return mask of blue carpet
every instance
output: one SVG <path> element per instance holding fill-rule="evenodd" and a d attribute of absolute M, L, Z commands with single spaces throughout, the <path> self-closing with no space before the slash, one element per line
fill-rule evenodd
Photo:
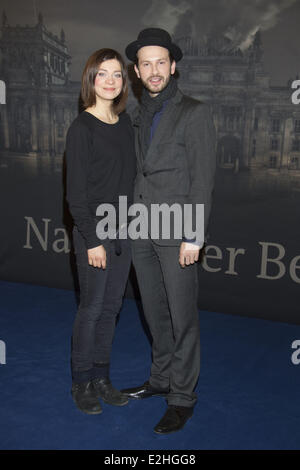
<path fill-rule="evenodd" d="M 163 414 L 166 406 L 164 399 L 158 397 L 142 401 L 131 401 L 126 407 L 118 408 L 103 404 L 103 414 L 95 416 L 85 415 L 76 409 L 70 395 L 71 378 L 70 373 L 70 340 L 76 305 L 74 293 L 70 291 L 0 281 L 1 306 L 0 327 L 0 339 L 6 343 L 6 364 L 0 365 L 1 384 L 0 415 L 0 449 L 104 449 L 111 450 L 134 449 L 169 449 L 184 450 L 207 449 L 300 449 L 300 365 L 293 365 L 291 344 L 296 339 L 300 339 L 300 326 L 209 312 L 200 312 L 201 332 L 201 373 L 197 390 L 199 399 L 193 417 L 180 432 L 166 436 L 155 435 L 153 428 Z M 133 300 L 125 300 L 114 340 L 111 377 L 115 386 L 120 388 L 139 384 L 148 378 L 150 363 L 150 346 L 144 332 L 136 304 Z"/>

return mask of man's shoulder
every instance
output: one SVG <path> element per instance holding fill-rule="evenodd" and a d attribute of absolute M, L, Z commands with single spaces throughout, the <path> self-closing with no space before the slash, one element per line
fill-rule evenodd
<path fill-rule="evenodd" d="M 208 104 L 204 102 L 203 101 L 188 95 L 184 93 L 181 93 L 181 98 L 182 103 L 188 106 L 195 108 L 203 108 L 208 107 Z"/>
<path fill-rule="evenodd" d="M 190 96 L 183 93 L 181 93 L 181 99 L 179 103 L 181 105 L 182 109 L 185 113 L 185 116 L 189 119 L 193 119 L 193 117 L 197 116 L 197 118 L 201 118 L 202 116 L 205 120 L 205 118 L 210 112 L 210 105 L 200 100 Z"/>

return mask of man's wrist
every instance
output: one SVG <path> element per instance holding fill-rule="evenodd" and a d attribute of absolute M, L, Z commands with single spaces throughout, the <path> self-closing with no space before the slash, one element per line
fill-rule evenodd
<path fill-rule="evenodd" d="M 196 247 L 202 248 L 201 247 L 203 246 L 203 242 L 200 241 L 196 239 L 196 237 L 192 239 L 188 239 L 184 237 L 182 238 L 182 242 L 187 243 Z"/>

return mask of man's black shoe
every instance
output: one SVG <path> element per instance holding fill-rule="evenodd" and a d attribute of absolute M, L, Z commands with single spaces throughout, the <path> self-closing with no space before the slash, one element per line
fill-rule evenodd
<path fill-rule="evenodd" d="M 88 382 L 80 383 L 79 384 L 75 383 L 72 384 L 72 391 L 71 391 L 73 399 L 78 409 L 83 412 L 89 414 L 98 414 L 102 413 L 102 409 L 98 400 L 96 394 L 94 387 L 91 381 Z"/>
<path fill-rule="evenodd" d="M 169 390 L 163 389 L 153 389 L 147 380 L 142 386 L 131 388 L 121 390 L 121 392 L 129 398 L 134 399 L 141 399 L 148 398 L 154 396 L 166 396 L 169 392 Z"/>
<path fill-rule="evenodd" d="M 188 419 L 192 416 L 193 412 L 193 407 L 185 407 L 181 406 L 169 405 L 165 414 L 156 426 L 155 425 L 154 431 L 159 434 L 167 434 L 178 431 L 183 428 Z"/>
<path fill-rule="evenodd" d="M 123 394 L 119 391 L 114 388 L 108 378 L 96 378 L 92 381 L 96 391 L 97 397 L 101 398 L 105 403 L 116 406 L 122 406 L 128 404 L 128 398 Z"/>

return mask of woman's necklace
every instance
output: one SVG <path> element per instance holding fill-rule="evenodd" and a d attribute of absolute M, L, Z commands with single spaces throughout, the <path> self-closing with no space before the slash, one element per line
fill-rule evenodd
<path fill-rule="evenodd" d="M 92 112 L 90 111 L 95 117 L 104 122 L 110 124 L 114 124 L 118 122 L 119 118 L 118 114 L 117 116 L 116 114 L 112 119 L 106 116 L 102 115 L 98 113 L 93 110 Z"/>

